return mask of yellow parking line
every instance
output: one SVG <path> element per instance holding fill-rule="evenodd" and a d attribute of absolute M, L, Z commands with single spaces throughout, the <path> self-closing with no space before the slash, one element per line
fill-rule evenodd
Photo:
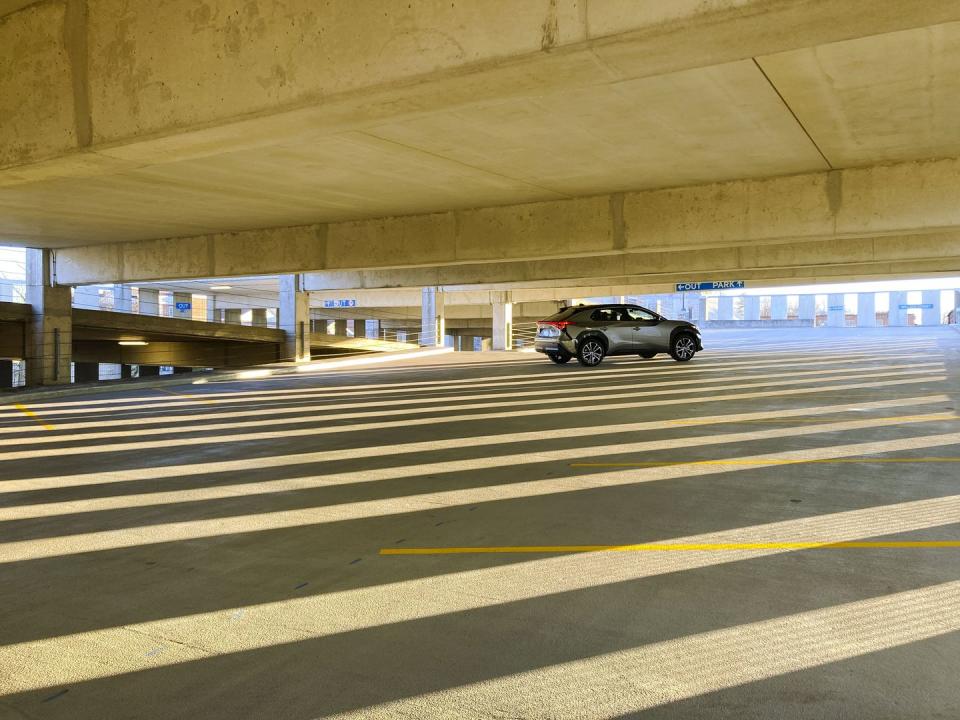
<path fill-rule="evenodd" d="M 652 467 L 714 465 L 778 465 L 801 464 L 846 464 L 869 463 L 949 463 L 960 462 L 960 457 L 895 458 L 866 458 L 788 459 L 732 459 L 704 460 L 685 462 L 635 462 L 613 463 L 571 463 L 569 467 Z"/>
<path fill-rule="evenodd" d="M 56 429 L 54 426 L 45 422 L 35 413 L 22 404 L 14 404 L 14 407 L 26 416 L 32 419 L 41 425 L 44 429 L 52 431 Z"/>
<path fill-rule="evenodd" d="M 488 554 L 493 553 L 561 553 L 606 552 L 716 551 L 803 549 L 890 548 L 960 548 L 960 540 L 939 541 L 858 541 L 824 542 L 813 541 L 789 542 L 695 543 L 650 543 L 626 545 L 512 546 L 488 547 L 432 547 L 382 548 L 378 551 L 380 555 Z"/>
<path fill-rule="evenodd" d="M 773 423 L 777 424 L 810 423 L 819 423 L 838 420 L 849 419 L 848 415 L 838 416 L 819 416 L 812 418 L 794 417 L 772 418 L 774 419 L 732 420 L 729 424 L 752 423 Z M 960 420 L 960 416 L 953 413 L 936 413 L 932 414 L 883 417 L 882 419 L 892 421 L 908 421 L 917 419 L 940 420 Z M 665 421 L 665 425 L 678 425 L 685 426 L 690 425 L 717 424 L 715 420 L 683 419 Z M 859 417 L 866 417 L 866 414 L 859 411 L 851 410 L 846 413 L 855 413 Z"/>

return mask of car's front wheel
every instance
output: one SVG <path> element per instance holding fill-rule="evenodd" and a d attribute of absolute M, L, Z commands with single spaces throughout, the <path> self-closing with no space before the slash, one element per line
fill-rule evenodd
<path fill-rule="evenodd" d="M 562 350 L 555 353 L 548 353 L 547 355 L 549 359 L 553 362 L 557 364 L 565 364 L 571 360 L 572 356 L 568 353 Z"/>
<path fill-rule="evenodd" d="M 671 342 L 670 354 L 676 361 L 685 362 L 693 358 L 697 350 L 695 339 L 690 334 L 684 333 L 680 333 Z"/>
<path fill-rule="evenodd" d="M 578 349 L 578 360 L 581 365 L 587 367 L 593 367 L 599 364 L 604 358 L 606 351 L 602 343 L 599 339 L 591 337 L 580 343 Z"/>
<path fill-rule="evenodd" d="M 650 359 L 656 356 L 657 354 L 656 352 L 652 351 L 643 351 L 639 353 L 639 356 L 645 359 Z"/>

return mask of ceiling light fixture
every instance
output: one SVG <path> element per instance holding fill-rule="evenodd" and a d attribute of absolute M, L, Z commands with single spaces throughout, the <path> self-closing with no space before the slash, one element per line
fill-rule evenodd
<path fill-rule="evenodd" d="M 215 286 L 210 286 L 210 290 L 215 290 L 213 291 L 222 290 L 227 290 L 232 289 L 232 286 L 226 285 L 213 285 Z"/>
<path fill-rule="evenodd" d="M 145 346 L 149 344 L 148 342 L 144 341 L 118 341 L 118 344 L 122 346 Z"/>

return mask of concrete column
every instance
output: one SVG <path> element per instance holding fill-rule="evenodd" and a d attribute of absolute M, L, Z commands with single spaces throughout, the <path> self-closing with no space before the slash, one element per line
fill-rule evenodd
<path fill-rule="evenodd" d="M 76 362 L 74 365 L 74 381 L 78 383 L 95 382 L 99 380 L 99 363 L 93 362 Z"/>
<path fill-rule="evenodd" d="M 352 326 L 354 338 L 366 338 L 366 321 L 359 319 L 354 319 L 352 322 Z"/>
<path fill-rule="evenodd" d="M 151 288 L 144 288 L 140 287 L 138 291 L 139 301 L 139 313 L 143 315 L 148 315 L 157 316 L 159 313 L 159 290 Z"/>
<path fill-rule="evenodd" d="M 922 293 L 922 303 L 925 305 L 933 305 L 932 309 L 924 307 L 921 312 L 921 324 L 925 326 L 934 326 L 939 325 L 943 322 L 942 318 L 941 303 L 941 292 L 938 290 L 924 290 Z"/>
<path fill-rule="evenodd" d="M 876 327 L 876 294 L 873 292 L 863 292 L 858 294 L 857 301 L 857 327 Z"/>
<path fill-rule="evenodd" d="M 889 326 L 906 326 L 908 323 L 908 317 L 909 309 L 899 307 L 907 304 L 907 293 L 903 291 L 893 291 L 889 293 Z"/>
<path fill-rule="evenodd" d="M 421 327 L 419 345 L 424 346 L 441 346 L 445 330 L 444 295 L 438 287 L 424 287 L 421 292 Z"/>
<path fill-rule="evenodd" d="M 845 311 L 844 294 L 828 294 L 827 321 L 827 327 L 845 327 Z"/>
<path fill-rule="evenodd" d="M 225 323 L 240 324 L 242 323 L 242 309 L 238 308 L 227 308 L 223 310 Z"/>
<path fill-rule="evenodd" d="M 139 365 L 139 377 L 145 377 L 160 376 L 160 366 Z"/>
<path fill-rule="evenodd" d="M 132 370 L 133 372 L 133 365 L 127 364 L 121 364 L 120 373 L 121 379 L 129 379 L 133 377 Z"/>
<path fill-rule="evenodd" d="M 718 299 L 718 320 L 734 320 L 734 296 L 722 295 Z"/>
<path fill-rule="evenodd" d="M 334 335 L 338 336 L 343 337 L 347 335 L 347 325 L 348 321 L 345 319 L 334 319 Z"/>
<path fill-rule="evenodd" d="M 189 293 L 185 293 L 175 292 L 173 295 L 173 300 L 172 317 L 184 319 L 192 319 L 192 295 Z M 183 310 L 177 310 L 177 303 L 186 303 L 190 304 L 190 308 Z"/>
<path fill-rule="evenodd" d="M 773 295 L 771 298 L 771 320 L 783 320 L 787 319 L 788 313 L 788 299 L 786 295 Z"/>
<path fill-rule="evenodd" d="M 2 359 L 0 362 L 0 388 L 5 389 L 13 388 L 13 361 L 11 360 Z"/>
<path fill-rule="evenodd" d="M 280 303 L 279 326 L 286 334 L 285 346 L 282 355 L 285 359 L 298 361 L 310 361 L 310 322 L 309 293 L 302 290 L 302 275 L 298 274 L 279 275 L 279 295 Z"/>
<path fill-rule="evenodd" d="M 113 289 L 113 307 L 114 311 L 128 313 L 132 312 L 132 289 L 130 286 L 121 284 L 114 284 Z"/>
<path fill-rule="evenodd" d="M 815 320 L 816 314 L 816 296 L 812 294 L 799 295 L 798 315 L 798 319 L 811 321 Z"/>
<path fill-rule="evenodd" d="M 208 295 L 206 308 L 207 310 L 207 322 L 220 322 L 220 314 L 217 308 L 216 299 L 216 295 Z"/>
<path fill-rule="evenodd" d="M 252 318 L 251 325 L 257 327 L 267 327 L 267 310 L 264 308 L 252 308 Z"/>
<path fill-rule="evenodd" d="M 27 303 L 32 306 L 32 318 L 27 325 L 26 340 L 26 381 L 28 386 L 70 384 L 72 344 L 72 313 L 70 288 L 65 286 L 54 286 L 51 271 L 51 256 L 49 250 L 27 249 L 26 254 Z"/>
<path fill-rule="evenodd" d="M 513 328 L 512 315 L 512 297 L 510 292 L 494 292 L 492 297 L 493 301 L 492 323 L 493 327 L 491 346 L 493 350 L 512 350 L 512 332 Z"/>
<path fill-rule="evenodd" d="M 755 295 L 743 295 L 744 311 L 744 321 L 758 321 L 760 318 L 760 297 Z"/>
<path fill-rule="evenodd" d="M 480 343 L 479 343 L 481 351 L 490 351 L 492 348 L 492 342 L 491 338 L 479 337 Z"/>

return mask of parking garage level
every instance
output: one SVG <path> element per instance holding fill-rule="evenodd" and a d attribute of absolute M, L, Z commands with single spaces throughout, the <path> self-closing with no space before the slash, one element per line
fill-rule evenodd
<path fill-rule="evenodd" d="M 960 417 L 957 413 L 959 334 L 952 328 L 881 330 L 712 331 L 705 336 L 706 351 L 683 365 L 668 358 L 608 358 L 596 369 L 556 365 L 527 353 L 448 354 L 244 381 L 230 379 L 48 399 L 0 411 L 0 717 L 88 718 L 383 717 L 854 717 L 952 717 L 960 714 L 960 580 Z"/>

